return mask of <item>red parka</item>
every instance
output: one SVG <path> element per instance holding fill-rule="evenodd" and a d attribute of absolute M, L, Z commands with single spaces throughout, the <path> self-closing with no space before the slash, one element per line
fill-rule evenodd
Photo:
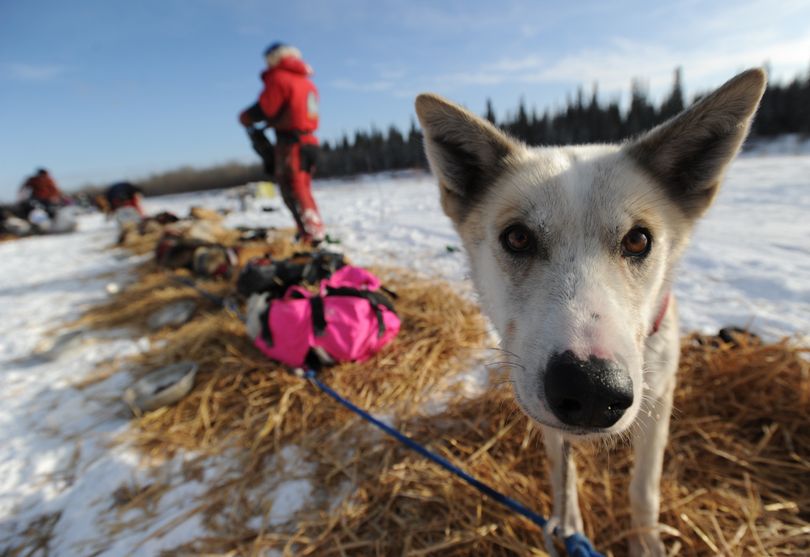
<path fill-rule="evenodd" d="M 21 189 L 27 192 L 29 198 L 48 203 L 54 203 L 59 202 L 62 198 L 62 194 L 52 177 L 47 173 L 33 175 L 24 183 Z"/>
<path fill-rule="evenodd" d="M 319 142 L 312 133 L 318 128 L 318 107 L 319 99 L 317 89 L 309 78 L 312 73 L 311 68 L 302 60 L 292 56 L 285 56 L 277 64 L 262 74 L 265 87 L 259 98 L 259 105 L 273 127 L 280 132 L 297 132 L 302 144 L 316 144 Z"/>

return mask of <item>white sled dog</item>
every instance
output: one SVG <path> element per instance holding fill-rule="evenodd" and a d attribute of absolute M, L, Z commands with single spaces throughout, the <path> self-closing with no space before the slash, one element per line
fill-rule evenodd
<path fill-rule="evenodd" d="M 629 545 L 633 554 L 664 555 L 658 528 L 661 473 L 679 354 L 678 314 L 671 292 L 675 264 L 684 251 L 696 221 L 714 200 L 726 168 L 743 144 L 767 81 L 763 70 L 753 69 L 740 74 L 680 114 L 643 135 L 622 144 L 532 148 L 514 140 L 478 116 L 438 96 L 424 93 L 416 98 L 416 112 L 423 128 L 427 158 L 439 184 L 442 208 L 454 223 L 469 257 L 472 276 L 484 310 L 501 336 L 503 350 L 513 357 L 512 379 L 516 401 L 525 413 L 540 425 L 551 464 L 554 507 L 552 520 L 563 537 L 583 530 L 577 498 L 575 468 L 567 453 L 567 440 L 625 435 L 633 439 L 635 460 L 630 495 L 634 537 Z"/>

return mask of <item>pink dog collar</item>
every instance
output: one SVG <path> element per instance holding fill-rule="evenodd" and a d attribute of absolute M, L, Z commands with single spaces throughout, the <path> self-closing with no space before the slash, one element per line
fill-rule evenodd
<path fill-rule="evenodd" d="M 657 333 L 666 314 L 672 296 L 671 292 L 668 292 L 663 302 L 654 322 L 652 329 L 649 336 L 651 336 Z"/>

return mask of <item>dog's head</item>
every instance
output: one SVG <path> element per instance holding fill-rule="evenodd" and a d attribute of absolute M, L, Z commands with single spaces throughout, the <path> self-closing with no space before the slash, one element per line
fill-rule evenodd
<path fill-rule="evenodd" d="M 726 167 L 741 146 L 765 86 L 765 74 L 756 68 L 739 75 L 700 102 L 639 138 L 623 144 L 530 149 L 463 108 L 430 93 L 417 97 L 416 110 L 423 129 L 427 156 L 440 187 L 442 207 L 457 228 L 470 258 L 472 275 L 484 309 L 501 335 L 504 349 L 514 356 L 513 379 L 517 401 L 526 413 L 539 422 L 575 435 L 605 435 L 625 430 L 635 419 L 641 405 L 645 343 L 668 298 L 671 270 L 685 246 L 695 221 L 712 203 Z"/>

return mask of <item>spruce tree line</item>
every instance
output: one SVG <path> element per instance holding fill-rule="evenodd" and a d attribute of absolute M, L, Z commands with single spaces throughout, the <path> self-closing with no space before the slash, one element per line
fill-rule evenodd
<path fill-rule="evenodd" d="M 416 124 L 412 121 L 408 133 L 404 136 L 393 124 L 385 134 L 374 127 L 370 132 L 357 131 L 351 143 L 346 135 L 333 145 L 328 142 L 323 142 L 318 158 L 316 176 L 321 177 L 333 177 L 392 170 L 427 167 L 427 162 L 424 156 L 421 131 L 417 129 Z"/>
<path fill-rule="evenodd" d="M 596 84 L 588 100 L 582 88 L 578 90 L 576 96 L 568 99 L 564 108 L 556 111 L 546 109 L 541 115 L 533 107 L 530 111 L 522 98 L 514 112 L 503 121 L 498 121 L 491 100 L 487 100 L 485 116 L 489 121 L 530 145 L 560 145 L 580 143 L 614 142 L 633 136 L 653 127 L 680 112 L 686 105 L 682 84 L 681 68 L 674 71 L 673 86 L 658 107 L 650 101 L 647 90 L 639 79 L 632 82 L 630 103 L 626 111 L 621 110 L 618 101 L 599 102 Z M 373 127 L 370 132 L 357 131 L 351 141 L 347 135 L 335 143 L 324 142 L 318 164 L 317 176 L 322 177 L 343 176 L 362 173 L 422 167 L 427 166 L 422 150 L 421 133 L 412 121 L 410 128 L 405 135 L 392 125 L 385 133 Z M 752 136 L 764 137 L 793 133 L 810 136 L 810 70 L 804 76 L 798 76 L 787 84 L 770 84 L 764 96 L 752 130 Z"/>

